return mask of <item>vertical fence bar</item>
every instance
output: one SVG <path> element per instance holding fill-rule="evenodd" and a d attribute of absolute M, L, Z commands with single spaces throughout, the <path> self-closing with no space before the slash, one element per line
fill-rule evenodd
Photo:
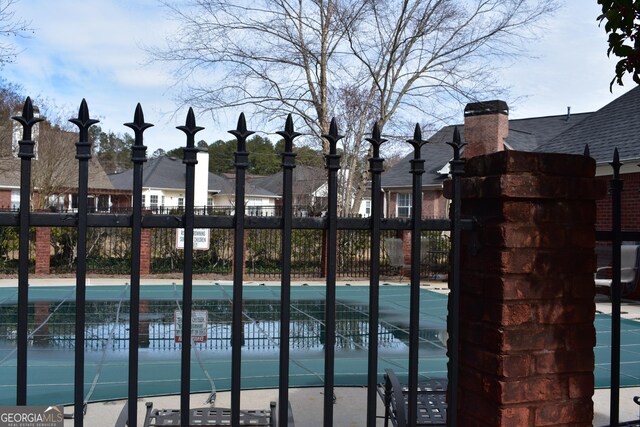
<path fill-rule="evenodd" d="M 372 137 L 366 139 L 373 146 L 373 156 L 369 160 L 372 183 L 371 188 L 370 247 L 370 280 L 369 303 L 369 330 L 367 408 L 367 426 L 372 427 L 376 425 L 377 384 L 378 360 L 378 335 L 379 313 L 379 294 L 380 260 L 381 252 L 380 248 L 381 232 L 380 228 L 382 211 L 381 188 L 381 175 L 384 170 L 383 164 L 384 160 L 380 156 L 380 147 L 386 140 L 382 138 L 377 121 L 373 126 Z"/>
<path fill-rule="evenodd" d="M 78 231 L 77 252 L 76 289 L 75 359 L 74 390 L 74 426 L 79 427 L 83 426 L 84 392 L 84 367 L 85 322 L 86 281 L 87 233 L 88 195 L 89 163 L 91 156 L 91 143 L 88 138 L 88 128 L 99 121 L 94 119 L 90 119 L 88 107 L 85 99 L 83 99 L 79 108 L 78 117 L 69 121 L 79 127 L 79 139 L 76 145 L 76 158 L 79 162 L 78 183 L 78 202 L 77 225 Z"/>
<path fill-rule="evenodd" d="M 324 372 L 324 427 L 331 427 L 333 423 L 335 347 L 336 316 L 335 312 L 336 302 L 336 278 L 337 270 L 336 266 L 337 256 L 337 174 L 340 167 L 340 157 L 337 153 L 337 141 L 343 137 L 338 132 L 336 121 L 332 118 L 329 133 L 322 135 L 329 142 L 330 152 L 326 156 L 326 168 L 328 172 L 328 200 L 327 223 L 327 264 L 325 310 L 325 326 L 326 330 Z"/>
<path fill-rule="evenodd" d="M 191 339 L 192 291 L 193 251 L 194 207 L 194 196 L 195 166 L 197 162 L 197 155 L 198 149 L 195 145 L 195 134 L 204 128 L 196 126 L 195 116 L 192 107 L 188 112 L 185 125 L 176 127 L 185 133 L 187 138 L 183 161 L 186 166 L 185 191 L 184 234 L 183 285 L 182 318 L 181 371 L 180 422 L 182 427 L 188 427 L 190 423 L 190 409 L 189 405 L 190 391 L 190 375 L 191 365 L 190 356 L 192 344 Z"/>
<path fill-rule="evenodd" d="M 448 315 L 448 391 L 447 426 L 454 427 L 458 426 L 457 415 L 458 408 L 459 352 L 459 319 L 460 269 L 461 215 L 461 194 L 460 181 L 463 174 L 465 162 L 460 157 L 462 145 L 457 125 L 454 129 L 453 142 L 448 144 L 453 148 L 454 154 L 453 159 L 450 163 L 451 167 L 452 185 L 451 226 L 451 253 L 449 277 L 450 297 L 450 311 Z"/>
<path fill-rule="evenodd" d="M 418 357 L 419 344 L 420 276 L 421 252 L 421 226 L 422 204 L 422 175 L 424 171 L 424 159 L 421 159 L 421 148 L 427 142 L 422 139 L 420 126 L 416 124 L 413 139 L 407 141 L 414 147 L 414 157 L 411 161 L 411 172 L 413 176 L 412 193 L 413 204 L 411 215 L 411 267 L 410 290 L 410 303 L 409 354 L 408 385 L 409 389 L 408 408 L 409 427 L 415 427 L 417 420 Z"/>
<path fill-rule="evenodd" d="M 29 254 L 30 198 L 31 170 L 31 161 L 35 156 L 35 143 L 32 139 L 32 127 L 44 119 L 35 117 L 31 100 L 28 96 L 23 107 L 22 116 L 12 117 L 23 126 L 23 138 L 18 142 L 19 146 L 18 156 L 21 160 L 19 227 L 18 311 L 17 351 L 16 360 L 17 374 L 16 405 L 27 405 L 27 357 L 28 335 L 28 294 Z"/>
<path fill-rule="evenodd" d="M 283 200 L 282 213 L 283 221 L 281 249 L 281 275 L 280 332 L 279 379 L 279 405 L 278 412 L 279 426 L 284 427 L 288 425 L 288 404 L 289 398 L 288 394 L 289 382 L 290 313 L 291 297 L 291 254 L 293 203 L 293 172 L 296 154 L 293 153 L 293 139 L 301 134 L 294 131 L 292 116 L 288 115 L 284 131 L 276 132 L 285 140 L 285 148 L 282 154 L 283 182 Z"/>
<path fill-rule="evenodd" d="M 133 177 L 133 200 L 132 223 L 131 252 L 131 279 L 130 302 L 130 333 L 129 356 L 128 391 L 128 426 L 133 427 L 137 425 L 138 372 L 139 349 L 139 321 L 141 245 L 142 221 L 142 194 L 143 164 L 146 160 L 146 147 L 143 143 L 143 132 L 152 125 L 145 122 L 141 105 L 137 104 L 134 116 L 134 121 L 124 125 L 134 130 L 135 140 L 132 147 Z"/>
<path fill-rule="evenodd" d="M 244 207 L 245 197 L 245 173 L 248 166 L 248 154 L 246 150 L 246 139 L 255 132 L 247 131 L 245 116 L 241 113 L 238 121 L 236 130 L 228 131 L 237 138 L 237 150 L 235 154 L 236 181 L 235 186 L 235 208 L 233 274 L 232 331 L 232 368 L 231 391 L 231 425 L 235 426 L 240 425 L 241 367 L 243 328 L 242 322 L 243 294 L 244 250 L 244 235 L 245 211 Z"/>
<path fill-rule="evenodd" d="M 620 269 L 621 265 L 621 194 L 623 187 L 623 182 L 620 178 L 620 169 L 622 164 L 619 160 L 619 156 L 617 148 L 614 151 L 614 156 L 613 160 L 610 164 L 613 170 L 613 177 L 611 181 L 612 209 L 612 281 L 611 288 L 612 314 L 611 361 L 610 416 L 610 426 L 617 426 L 619 422 L 619 399 L 620 377 L 620 333 L 621 303 L 621 291 L 620 287 L 621 273 Z"/>

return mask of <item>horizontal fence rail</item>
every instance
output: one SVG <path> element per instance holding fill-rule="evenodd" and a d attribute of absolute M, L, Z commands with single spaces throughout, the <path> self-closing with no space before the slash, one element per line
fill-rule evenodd
<path fill-rule="evenodd" d="M 324 380 L 323 425 L 334 425 L 333 402 L 335 348 L 344 345 L 337 337 L 344 326 L 336 311 L 336 278 L 342 274 L 369 278 L 369 315 L 349 322 L 348 327 L 359 329 L 368 352 L 367 426 L 376 426 L 376 386 L 380 381 L 377 365 L 377 349 L 394 338 L 378 326 L 379 277 L 395 263 L 390 261 L 400 233 L 411 231 L 411 288 L 408 367 L 409 377 L 409 413 L 415 412 L 418 371 L 420 275 L 438 272 L 448 274 L 451 291 L 451 313 L 457 313 L 458 271 L 450 267 L 449 259 L 459 260 L 459 230 L 473 228 L 472 220 L 461 219 L 459 212 L 459 179 L 463 172 L 458 132 L 451 143 L 453 158 L 452 166 L 453 200 L 450 219 L 422 219 L 420 206 L 424 165 L 420 148 L 425 144 L 418 125 L 411 140 L 415 153 L 411 169 L 415 205 L 410 219 L 386 219 L 381 217 L 382 208 L 380 177 L 384 169 L 379 149 L 384 140 L 376 123 L 370 141 L 374 155 L 370 160 L 372 213 L 371 218 L 338 218 L 337 178 L 341 157 L 336 147 L 341 136 L 334 120 L 325 138 L 331 147 L 326 157 L 328 200 L 326 215 L 319 217 L 304 217 L 292 203 L 292 171 L 295 167 L 294 140 L 297 136 L 290 116 L 280 134 L 285 139 L 285 150 L 282 156 L 283 178 L 283 205 L 272 211 L 243 210 L 217 211 L 212 207 L 199 209 L 194 206 L 194 168 L 197 161 L 194 135 L 204 128 L 197 126 L 193 110 L 189 110 L 185 124 L 177 128 L 185 133 L 184 163 L 187 184 L 184 211 L 151 212 L 141 206 L 141 181 L 146 155 L 143 133 L 153 125 L 145 122 L 141 106 L 136 107 L 133 122 L 125 124 L 136 133 L 132 149 L 133 173 L 133 207 L 116 212 L 92 212 L 87 204 L 88 162 L 92 155 L 87 130 L 98 121 L 90 118 L 86 101 L 82 102 L 77 117 L 71 120 L 79 129 L 76 157 L 80 165 L 78 181 L 78 206 L 75 212 L 35 212 L 30 209 L 31 165 L 33 154 L 32 126 L 41 119 L 34 118 L 31 100 L 27 99 L 21 116 L 13 118 L 24 127 L 18 156 L 21 160 L 21 195 L 19 211 L 0 212 L 0 230 L 4 233 L 18 233 L 19 258 L 16 404 L 28 404 L 26 359 L 29 342 L 28 293 L 33 227 L 59 227 L 59 239 L 76 242 L 77 257 L 72 263 L 76 278 L 73 330 L 50 331 L 50 339 L 62 346 L 73 346 L 75 354 L 74 392 L 74 426 L 83 427 L 85 349 L 99 350 L 108 344 L 129 351 L 128 426 L 136 426 L 138 413 L 138 350 L 142 342 L 146 346 L 165 345 L 166 326 L 146 321 L 141 325 L 149 331 L 141 336 L 140 285 L 143 232 L 153 232 L 152 265 L 161 271 L 159 260 L 169 258 L 172 267 L 183 273 L 183 294 L 175 301 L 182 312 L 182 336 L 191 337 L 193 274 L 200 271 L 231 273 L 233 288 L 227 329 L 211 331 L 211 348 L 231 348 L 231 425 L 240 425 L 242 345 L 279 347 L 279 427 L 288 424 L 289 347 L 301 338 L 321 346 L 324 352 Z M 128 322 L 111 320 L 104 325 L 88 324 L 86 316 L 86 275 L 95 260 L 113 260 L 113 270 L 130 272 L 129 304 L 121 301 L 129 312 Z M 250 338 L 256 334 L 243 323 L 247 313 L 243 303 L 244 268 L 248 275 L 270 277 L 277 272 L 281 282 L 280 317 L 260 326 L 280 332 L 276 342 L 261 342 Z M 325 277 L 324 328 L 322 339 L 311 336 L 298 337 L 290 306 L 291 276 L 316 274 L 319 267 Z M 191 351 L 201 345 L 186 339 L 179 343 L 166 343 L 181 353 L 180 426 L 189 426 Z M 242 114 L 236 130 L 230 131 L 238 141 L 235 159 L 235 205 L 245 205 L 245 173 L 248 163 L 245 141 L 251 133 Z M 202 256 L 192 249 L 195 228 L 210 228 L 216 247 L 215 252 Z M 458 374 L 456 365 L 457 333 L 450 333 L 449 397 L 456 407 Z M 174 230 L 184 228 L 184 249 L 180 255 L 165 252 Z M 317 254 L 326 251 L 326 265 L 317 266 Z M 455 425 L 455 410 L 450 412 L 449 425 Z M 116 262 L 113 250 L 126 254 Z M 103 339 L 108 329 L 111 339 L 108 343 Z M 409 425 L 415 425 L 416 419 L 410 416 Z M 442 232 L 451 232 L 450 237 L 443 237 Z M 2 248 L 6 253 L 17 249 Z M 212 263 L 202 263 L 206 256 Z"/>

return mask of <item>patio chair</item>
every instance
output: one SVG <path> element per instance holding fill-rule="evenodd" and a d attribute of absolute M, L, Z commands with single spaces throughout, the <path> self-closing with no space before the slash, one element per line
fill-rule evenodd
<path fill-rule="evenodd" d="M 417 426 L 446 426 L 446 412 L 447 408 L 446 399 L 447 379 L 428 379 L 430 380 L 418 382 L 417 411 Z M 385 421 L 384 426 L 388 427 L 390 420 L 393 427 L 404 427 L 408 425 L 409 416 L 407 412 L 408 404 L 408 387 L 405 385 L 401 385 L 393 370 L 385 368 L 384 383 L 378 386 L 378 393 L 384 402 L 385 408 Z"/>
<path fill-rule="evenodd" d="M 621 245 L 621 289 L 622 295 L 627 295 L 635 291 L 638 278 L 639 256 L 638 251 L 640 245 Z M 610 288 L 612 281 L 611 276 L 612 270 L 612 266 L 605 266 L 597 269 L 595 276 L 595 283 L 596 287 L 603 287 Z"/>
<path fill-rule="evenodd" d="M 190 409 L 190 426 L 201 426 L 205 425 L 214 426 L 227 426 L 231 425 L 231 409 L 225 408 L 208 407 L 204 408 L 194 408 Z M 153 409 L 153 402 L 146 402 L 146 412 L 143 427 L 170 426 L 176 426 L 180 425 L 180 409 Z M 271 401 L 269 410 L 242 410 L 240 413 L 240 425 L 263 426 L 276 427 L 276 403 Z M 125 404 L 116 424 L 117 427 L 124 427 L 128 425 L 127 418 L 127 404 Z M 295 427 L 290 404 L 289 407 L 289 413 L 288 426 Z"/>

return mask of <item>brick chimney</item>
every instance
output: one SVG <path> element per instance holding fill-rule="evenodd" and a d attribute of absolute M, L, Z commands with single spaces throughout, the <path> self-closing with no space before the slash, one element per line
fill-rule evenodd
<path fill-rule="evenodd" d="M 504 141 L 508 134 L 508 107 L 505 101 L 498 100 L 478 102 L 467 104 L 464 111 L 464 139 L 466 144 L 464 153 L 464 157 L 468 159 L 477 156 L 504 150 Z"/>

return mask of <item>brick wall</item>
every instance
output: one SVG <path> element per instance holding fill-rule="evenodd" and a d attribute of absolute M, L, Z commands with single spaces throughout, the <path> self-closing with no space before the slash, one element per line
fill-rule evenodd
<path fill-rule="evenodd" d="M 448 218 L 448 200 L 444 198 L 442 189 L 433 190 L 425 191 L 423 193 L 423 207 L 422 218 Z"/>
<path fill-rule="evenodd" d="M 448 218 L 448 200 L 444 198 L 442 189 L 429 189 L 422 192 L 422 218 Z M 387 207 L 387 218 L 397 218 L 397 204 L 398 192 L 394 191 L 388 192 Z"/>
<path fill-rule="evenodd" d="M 140 275 L 150 275 L 151 257 L 151 248 L 152 230 L 147 228 L 141 230 L 141 236 L 140 259 Z"/>
<path fill-rule="evenodd" d="M 622 174 L 623 186 L 621 205 L 622 215 L 622 230 L 633 231 L 640 230 L 640 216 L 637 215 L 640 210 L 640 172 L 637 173 Z M 598 210 L 596 226 L 598 230 L 610 230 L 612 225 L 611 210 L 611 196 L 607 190 L 607 196 L 597 202 L 597 210 Z M 612 176 L 601 176 L 596 178 L 602 185 L 609 189 Z"/>
<path fill-rule="evenodd" d="M 459 420 L 463 426 L 544 426 L 557 425 L 590 426 L 594 417 L 592 404 L 595 336 L 594 319 L 595 314 L 594 293 L 596 199 L 604 195 L 605 189 L 594 177 L 595 165 L 594 160 L 579 156 L 525 153 L 505 151 L 471 159 L 467 163 L 467 175 L 462 179 L 463 215 L 477 217 L 480 225 L 477 231 L 463 233 L 460 305 L 460 351 Z"/>
<path fill-rule="evenodd" d="M 0 190 L 0 209 L 6 209 L 10 208 L 11 204 L 11 191 L 9 190 Z"/>
<path fill-rule="evenodd" d="M 36 227 L 36 247 L 35 270 L 35 274 L 49 274 L 50 272 L 51 239 L 51 229 L 48 227 Z"/>

